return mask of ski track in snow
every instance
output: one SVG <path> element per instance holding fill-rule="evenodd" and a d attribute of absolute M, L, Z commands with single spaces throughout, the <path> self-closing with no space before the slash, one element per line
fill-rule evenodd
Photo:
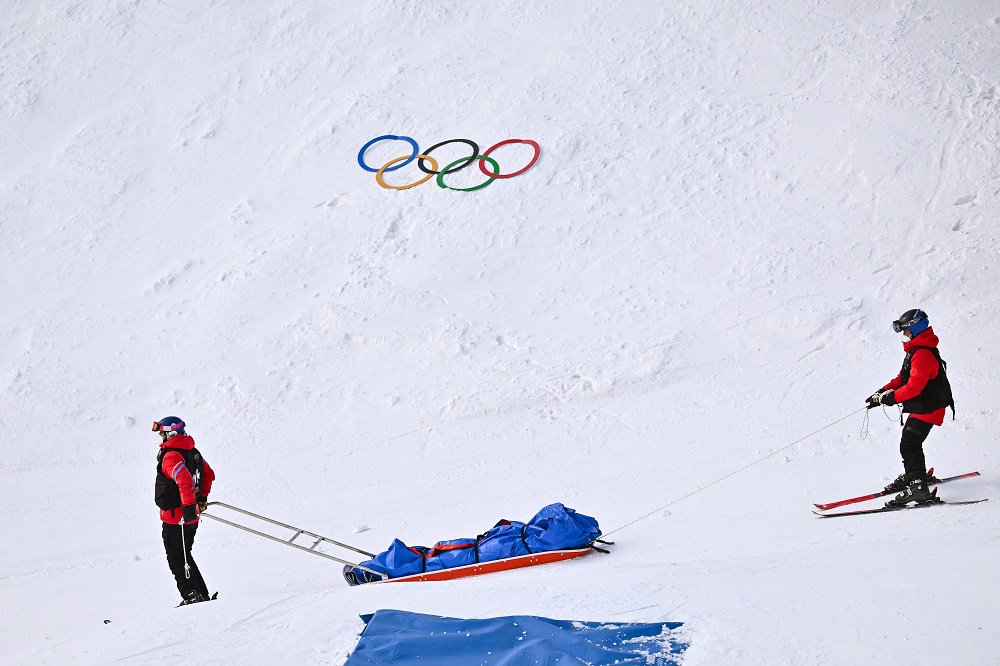
<path fill-rule="evenodd" d="M 388 607 L 460 617 L 530 614 L 585 621 L 684 621 L 685 664 L 992 663 L 1000 578 L 992 572 L 1000 501 L 942 511 L 822 521 L 811 516 L 812 503 L 876 490 L 898 474 L 898 421 L 874 410 L 865 436 L 860 415 L 797 441 L 851 412 L 897 371 L 902 354 L 888 323 L 909 307 L 925 307 L 935 325 L 956 391 L 958 414 L 927 441 L 928 462 L 945 475 L 980 469 L 984 476 L 941 491 L 954 501 L 1000 496 L 991 466 L 998 420 L 991 370 L 1000 360 L 988 336 L 999 314 L 997 209 L 1000 198 L 1000 16 L 986 0 L 945 7 L 929 3 L 732 2 L 430 3 L 211 2 L 189 7 L 107 0 L 78 4 L 41 0 L 8 7 L 0 34 L 0 336 L 0 495 L 6 546 L 0 554 L 0 649 L 10 663 L 344 663 L 363 625 L 357 615 Z M 448 583 L 348 588 L 332 564 L 215 523 L 202 526 L 194 553 L 219 601 L 178 610 L 151 498 L 156 439 L 145 424 L 173 412 L 182 416 L 220 477 L 212 497 L 371 550 L 478 534 L 501 518 L 525 520 L 544 504 L 560 500 L 615 531 L 613 554 Z M 383 190 L 356 162 L 359 147 L 378 134 L 409 134 L 425 149 L 448 138 L 472 138 L 483 150 L 506 138 L 533 138 L 542 150 L 530 171 L 469 194 L 442 190 L 433 181 L 406 191 Z M 512 144 L 493 154 L 507 168 L 531 158 L 528 146 Z M 369 164 L 383 164 L 407 149 L 384 141 L 365 153 Z M 455 188 L 479 183 L 475 167 L 448 176 Z M 465 156 L 463 145 L 435 151 L 441 166 Z M 385 176 L 393 184 L 420 177 L 412 164 Z"/>

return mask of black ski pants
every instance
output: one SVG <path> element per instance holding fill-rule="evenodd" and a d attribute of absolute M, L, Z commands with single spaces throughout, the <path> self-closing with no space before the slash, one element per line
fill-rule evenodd
<path fill-rule="evenodd" d="M 924 452 L 922 447 L 924 442 L 929 434 L 933 424 L 909 416 L 905 423 L 901 437 L 900 450 L 904 466 L 907 481 L 924 478 L 927 470 Z"/>
<path fill-rule="evenodd" d="M 186 599 L 188 593 L 192 590 L 197 590 L 207 599 L 209 595 L 208 589 L 191 553 L 194 539 L 199 522 L 195 522 L 187 525 L 176 525 L 163 523 L 162 536 L 168 564 L 173 574 L 182 599 Z M 185 565 L 185 554 L 190 576 L 186 576 Z"/>

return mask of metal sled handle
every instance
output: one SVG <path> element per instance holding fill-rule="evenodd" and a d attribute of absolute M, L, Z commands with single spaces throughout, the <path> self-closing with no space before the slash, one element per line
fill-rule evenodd
<path fill-rule="evenodd" d="M 217 505 L 293 531 L 296 533 L 287 540 L 276 537 L 206 512 L 201 512 L 200 516 L 210 518 L 217 521 L 254 534 L 292 547 L 322 557 L 369 572 L 381 578 L 389 578 L 386 574 L 379 572 L 349 561 L 315 550 L 316 546 L 321 542 L 325 542 L 374 558 L 376 555 L 348 545 L 254 513 L 222 502 L 207 502 L 206 507 Z M 317 539 L 310 548 L 292 543 L 301 533 Z"/>
<path fill-rule="evenodd" d="M 377 555 L 328 538 L 263 516 L 222 502 L 213 501 L 206 504 L 206 506 L 218 505 L 226 508 L 293 531 L 296 533 L 288 542 L 293 541 L 298 535 L 303 534 L 313 537 L 318 540 L 313 545 L 313 549 L 319 542 L 324 541 L 332 544 L 367 556 L 371 559 Z M 215 516 L 208 516 L 218 520 L 222 520 Z"/>

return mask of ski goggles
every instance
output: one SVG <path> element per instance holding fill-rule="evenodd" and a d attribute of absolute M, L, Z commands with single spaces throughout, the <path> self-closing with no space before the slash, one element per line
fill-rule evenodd
<path fill-rule="evenodd" d="M 171 432 L 178 431 L 184 428 L 185 426 L 184 422 L 181 422 L 169 425 L 163 426 L 159 421 L 154 421 L 152 427 L 152 432 Z"/>

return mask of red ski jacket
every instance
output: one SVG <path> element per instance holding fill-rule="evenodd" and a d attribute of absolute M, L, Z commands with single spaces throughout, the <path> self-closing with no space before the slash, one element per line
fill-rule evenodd
<path fill-rule="evenodd" d="M 900 374 L 884 386 L 882 390 L 894 390 L 895 401 L 899 404 L 916 397 L 922 392 L 929 381 L 937 377 L 940 367 L 933 353 L 925 349 L 916 351 L 911 360 L 911 371 L 908 383 L 904 387 Z M 908 353 L 918 347 L 930 347 L 937 348 L 939 340 L 930 327 L 922 333 L 903 343 L 904 352 Z M 943 424 L 946 408 L 940 408 L 929 413 L 917 414 L 910 414 L 915 418 L 939 426 Z"/>
<path fill-rule="evenodd" d="M 186 467 L 183 456 L 175 451 L 169 451 L 164 454 L 161 465 L 163 472 L 177 483 L 181 498 L 182 505 L 196 505 L 197 512 L 197 500 L 190 471 Z M 195 447 L 195 440 L 188 435 L 177 435 L 161 444 L 161 448 L 190 449 Z M 215 475 L 207 461 L 203 459 L 203 470 L 199 495 L 206 498 L 209 494 Z M 160 510 L 160 518 L 164 523 L 173 524 L 179 524 L 183 516 L 181 508 L 169 510 Z"/>

